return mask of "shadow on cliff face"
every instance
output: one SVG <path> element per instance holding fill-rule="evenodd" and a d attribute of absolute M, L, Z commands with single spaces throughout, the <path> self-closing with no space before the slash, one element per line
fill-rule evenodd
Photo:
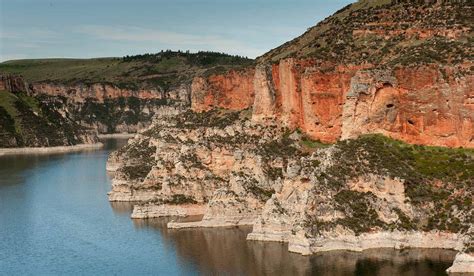
<path fill-rule="evenodd" d="M 326 252 L 311 256 L 304 256 L 288 252 L 287 245 L 282 243 L 246 241 L 246 237 L 252 227 L 218 228 L 184 229 L 177 230 L 167 229 L 166 225 L 171 219 L 134 220 L 135 227 L 139 230 L 147 230 L 154 229 L 160 233 L 166 247 L 174 247 L 181 262 L 193 263 L 202 274 L 254 275 L 445 275 L 445 270 L 451 265 L 455 255 L 455 251 L 432 249 L 428 250 L 420 249 L 396 250 L 392 249 L 376 249 L 360 252 L 338 251 Z"/>

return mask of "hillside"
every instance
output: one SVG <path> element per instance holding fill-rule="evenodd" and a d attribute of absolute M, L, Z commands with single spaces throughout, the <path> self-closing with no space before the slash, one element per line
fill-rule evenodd
<path fill-rule="evenodd" d="M 53 105 L 39 101 L 33 97 L 29 96 L 24 93 L 13 93 L 4 90 L 0 90 L 0 148 L 21 147 L 38 147 L 69 146 L 79 144 L 96 142 L 97 137 L 92 133 L 76 124 L 68 118 L 63 117 L 57 109 Z"/>
<path fill-rule="evenodd" d="M 64 110 L 73 121 L 85 127 L 94 129 L 101 133 L 134 133 L 150 124 L 154 115 L 161 112 L 176 112 L 191 105 L 190 99 L 194 81 L 198 79 L 203 86 L 202 89 L 207 89 L 207 79 L 210 78 L 211 85 L 226 86 L 223 75 L 230 74 L 235 76 L 238 83 L 240 74 L 251 74 L 245 71 L 254 64 L 254 60 L 220 53 L 210 52 L 189 53 L 184 52 L 163 51 L 156 54 L 148 54 L 115 58 L 79 59 L 44 59 L 8 61 L 0 64 L 0 74 L 23 76 L 19 90 L 26 90 L 39 101 L 53 102 Z"/>
<path fill-rule="evenodd" d="M 274 62 L 288 57 L 316 59 L 320 62 L 354 64 L 368 63 L 390 66 L 406 66 L 412 64 L 434 63 L 439 64 L 459 64 L 472 62 L 473 54 L 473 31 L 474 23 L 472 16 L 474 9 L 473 1 L 400 1 L 380 0 L 376 1 L 364 0 L 349 5 L 309 29 L 302 35 L 272 50 L 260 57 L 258 61 L 269 61 Z"/>
<path fill-rule="evenodd" d="M 473 22 L 469 16 L 473 10 L 472 1 L 372 1 L 360 0 L 324 20 L 299 37 L 282 45 L 258 58 L 254 76 L 249 81 L 254 83 L 253 90 L 246 94 L 241 93 L 240 98 L 248 96 L 254 99 L 252 106 L 254 121 L 277 120 L 290 129 L 299 129 L 314 139 L 332 143 L 342 139 L 355 138 L 363 134 L 378 133 L 410 143 L 455 147 L 474 147 L 474 93 L 473 32 Z M 192 104 L 197 111 L 205 109 L 206 96 Z M 231 104 L 228 100 L 212 105 L 225 108 Z"/>
<path fill-rule="evenodd" d="M 22 75 L 27 82 L 34 83 L 42 82 L 68 85 L 101 83 L 102 84 L 112 84 L 120 88 L 136 90 L 143 88 L 156 88 L 166 91 L 171 87 L 187 81 L 191 81 L 194 76 L 223 72 L 230 69 L 237 69 L 253 64 L 253 60 L 241 57 L 212 52 L 187 53 L 185 52 L 163 51 L 156 54 L 148 54 L 122 57 L 86 59 L 49 59 L 17 60 L 0 63 L 0 72 Z"/>

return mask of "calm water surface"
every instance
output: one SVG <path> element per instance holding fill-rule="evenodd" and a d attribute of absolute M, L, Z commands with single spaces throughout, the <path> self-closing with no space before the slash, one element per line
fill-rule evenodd
<path fill-rule="evenodd" d="M 332 252 L 309 257 L 288 253 L 285 244 L 244 241 L 250 228 L 168 230 L 164 227 L 168 219 L 130 220 L 131 205 L 122 203 L 108 203 L 106 195 L 110 188 L 110 179 L 105 170 L 105 162 L 110 151 L 124 144 L 125 140 L 106 140 L 106 149 L 79 153 L 51 155 L 0 157 L 0 275 L 91 274 L 176 275 L 214 274 L 237 275 L 442 275 L 454 258 L 455 252 L 444 250 L 370 250 L 362 253 L 346 252 Z"/>

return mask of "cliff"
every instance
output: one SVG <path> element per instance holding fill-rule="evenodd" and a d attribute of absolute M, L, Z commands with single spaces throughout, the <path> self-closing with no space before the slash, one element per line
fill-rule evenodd
<path fill-rule="evenodd" d="M 380 69 L 369 66 L 338 66 L 334 71 L 324 72 L 309 61 L 301 61 L 290 58 L 271 66 L 260 65 L 254 78 L 255 84 L 254 120 L 262 122 L 272 117 L 292 129 L 300 129 L 312 138 L 326 142 L 335 142 L 341 139 L 355 138 L 362 134 L 379 133 L 411 143 L 455 147 L 474 147 L 474 109 L 473 90 L 474 78 L 472 74 L 466 75 L 462 68 L 436 65 L 419 65 L 415 67 L 402 67 L 394 69 Z"/>
<path fill-rule="evenodd" d="M 466 15 L 466 11 L 472 11 L 472 4 L 464 1 L 440 1 L 433 3 L 418 4 L 412 1 L 359 1 L 336 13 L 294 40 L 279 47 L 258 58 L 254 76 L 246 75 L 240 76 L 240 86 L 216 85 L 207 90 L 192 91 L 192 106 L 195 111 L 208 110 L 212 106 L 236 110 L 240 106 L 244 109 L 250 106 L 249 101 L 253 100 L 253 120 L 262 123 L 269 120 L 277 120 L 283 125 L 292 129 L 299 129 L 314 139 L 332 143 L 342 139 L 354 138 L 363 134 L 378 133 L 410 143 L 454 147 L 474 147 L 474 77 L 472 73 L 473 64 L 470 55 L 472 51 L 472 22 Z M 229 83 L 237 79 L 233 76 L 225 80 Z M 253 80 L 253 89 L 246 87 Z"/>
<path fill-rule="evenodd" d="M 80 126 L 69 118 L 59 109 L 53 104 L 40 101 L 34 97 L 28 95 L 25 91 L 27 87 L 23 79 L 17 76 L 9 76 L 3 75 L 0 81 L 0 148 L 33 147 L 50 147 L 69 146 L 81 144 L 92 144 L 98 142 L 96 133 Z"/>
<path fill-rule="evenodd" d="M 358 251 L 378 247 L 402 248 L 406 247 L 454 249 L 465 253 L 458 261 L 459 269 L 468 266 L 472 250 L 472 195 L 474 164 L 474 151 L 465 149 L 454 149 L 411 145 L 379 135 L 366 135 L 332 144 L 321 144 L 299 131 L 294 131 L 269 122 L 263 124 L 253 121 L 250 110 L 236 112 L 221 110 L 213 110 L 206 112 L 196 113 L 189 111 L 179 114 L 164 115 L 150 127 L 129 141 L 128 145 L 110 156 L 107 168 L 115 173 L 109 197 L 111 201 L 136 201 L 132 218 L 203 215 L 202 221 L 188 223 L 170 222 L 167 228 L 214 227 L 253 225 L 253 230 L 248 236 L 249 240 L 279 241 L 289 243 L 289 250 L 303 254 L 342 249 Z"/>
<path fill-rule="evenodd" d="M 21 74 L 24 80 L 17 82 L 13 80 L 7 82 L 1 81 L 0 86 L 9 86 L 9 90 L 27 91 L 29 95 L 42 101 L 52 103 L 65 111 L 72 120 L 85 127 L 94 129 L 101 133 L 129 132 L 134 133 L 150 124 L 154 115 L 160 112 L 162 108 L 172 107 L 178 110 L 189 108 L 191 104 L 191 89 L 198 80 L 204 81 L 217 82 L 219 78 L 224 79 L 228 71 L 237 73 L 243 67 L 252 64 L 252 60 L 242 57 L 210 52 L 188 53 L 167 51 L 162 53 L 131 56 L 119 58 L 79 59 L 48 59 L 8 61 L 0 64 L 0 72 L 11 74 Z M 238 107 L 243 108 L 241 103 Z"/>
<path fill-rule="evenodd" d="M 410 247 L 455 249 L 460 252 L 450 272 L 472 272 L 473 254 L 472 196 L 474 184 L 474 99 L 472 65 L 472 22 L 466 14 L 472 11 L 472 3 L 465 1 L 385 1 L 360 1 L 345 8 L 308 30 L 305 34 L 259 57 L 255 66 L 194 79 L 190 88 L 191 110 L 160 116 L 151 126 L 131 140 L 127 146 L 110 156 L 107 167 L 115 173 L 109 199 L 113 201 L 137 201 L 132 217 L 141 218 L 177 215 L 181 216 L 202 214 L 203 220 L 191 223 L 169 222 L 167 228 L 213 227 L 252 225 L 253 229 L 247 238 L 253 240 L 288 242 L 290 251 L 305 254 L 341 249 L 359 251 L 377 247 L 405 248 Z"/>

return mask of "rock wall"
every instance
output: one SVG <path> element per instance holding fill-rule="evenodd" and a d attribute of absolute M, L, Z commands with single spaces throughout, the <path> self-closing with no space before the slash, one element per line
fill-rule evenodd
<path fill-rule="evenodd" d="M 441 68 L 437 66 L 425 66 L 413 68 L 400 68 L 393 70 L 378 70 L 360 71 L 351 79 L 351 86 L 344 103 L 342 132 L 341 139 L 353 138 L 366 133 L 382 133 L 388 136 L 414 144 L 432 145 L 454 147 L 474 147 L 474 75 L 461 75 L 458 68 Z"/>
<path fill-rule="evenodd" d="M 322 65 L 311 59 L 301 60 L 290 58 L 275 64 L 261 64 L 256 67 L 255 71 L 248 70 L 243 73 L 232 72 L 227 75 L 214 76 L 208 79 L 198 78 L 193 82 L 191 104 L 193 110 L 199 112 L 217 108 L 225 108 L 233 110 L 241 110 L 253 106 L 253 120 L 260 123 L 276 120 L 289 129 L 299 129 L 313 139 L 332 143 L 342 139 L 355 138 L 362 134 L 379 133 L 410 143 L 439 146 L 456 147 L 474 147 L 474 76 L 466 72 L 466 65 L 454 67 L 431 65 L 377 69 L 369 64 L 356 66 L 352 65 Z M 253 86 L 249 84 L 252 80 Z"/>
<path fill-rule="evenodd" d="M 254 70 L 251 68 L 239 71 L 232 70 L 226 73 L 213 75 L 206 77 L 198 77 L 194 78 L 191 87 L 191 106 L 193 110 L 201 112 L 210 110 L 214 108 L 223 108 L 231 110 L 240 110 L 250 108 L 254 101 L 253 84 Z"/>
<path fill-rule="evenodd" d="M 72 101 L 78 103 L 84 102 L 87 99 L 93 99 L 101 104 L 107 99 L 111 99 L 135 97 L 142 100 L 159 99 L 168 99 L 182 101 L 188 101 L 188 92 L 186 87 L 180 87 L 167 92 L 165 92 L 160 89 L 138 89 L 120 88 L 111 84 L 105 84 L 99 83 L 87 85 L 85 84 L 67 85 L 42 82 L 32 84 L 33 93 L 40 95 L 57 96 L 66 97 Z"/>
<path fill-rule="evenodd" d="M 12 75 L 8 74 L 0 74 L 0 90 L 4 90 L 12 92 L 28 92 L 29 88 L 27 84 L 23 79 L 21 76 Z"/>
<path fill-rule="evenodd" d="M 256 122 L 248 111 L 232 112 L 220 109 L 197 113 L 188 110 L 179 114 L 170 114 L 155 121 L 154 125 L 139 134 L 124 147 L 110 156 L 107 168 L 115 172 L 109 201 L 137 201 L 132 218 L 149 218 L 173 215 L 182 216 L 202 214 L 202 220 L 190 222 L 169 222 L 167 228 L 226 227 L 241 225 L 253 225 L 253 230 L 247 237 L 251 240 L 288 242 L 290 251 L 306 254 L 340 249 L 358 251 L 379 247 L 400 248 L 409 247 L 454 249 L 470 255 L 472 199 L 473 159 L 464 149 L 435 148 L 409 145 L 380 135 L 371 135 L 338 142 L 332 146 L 308 143 L 307 134 L 282 128 L 278 121 Z M 460 270 L 467 265 L 462 258 L 457 261 Z"/>
<path fill-rule="evenodd" d="M 120 88 L 111 84 L 95 84 L 87 85 L 83 84 L 71 85 L 67 85 L 48 83 L 36 83 L 31 85 L 31 94 L 43 101 L 50 102 L 61 108 L 64 114 L 68 114 L 71 118 L 82 126 L 94 129 L 101 133 L 135 133 L 151 124 L 152 118 L 164 108 L 173 107 L 178 110 L 190 105 L 189 100 L 190 89 L 189 85 L 183 84 L 166 92 L 159 89 L 136 89 Z"/>
<path fill-rule="evenodd" d="M 31 95 L 31 90 L 23 79 L 18 76 L 6 75 L 2 75 L 0 79 L 0 89 L 3 94 L 0 101 L 0 147 L 6 148 L 29 147 L 58 147 L 71 146 L 81 144 L 92 144 L 98 142 L 97 133 L 81 126 L 64 113 L 61 107 L 48 101 L 42 101 Z"/>
<path fill-rule="evenodd" d="M 342 125 L 341 116 L 346 94 L 350 86 L 350 80 L 356 68 L 339 67 L 334 71 L 321 71 L 314 65 L 314 61 L 308 60 L 299 61 L 292 59 L 286 59 L 277 64 L 259 66 L 255 75 L 255 85 L 254 120 L 262 122 L 269 118 L 277 118 L 284 126 L 294 129 L 298 128 L 311 137 L 326 142 L 335 142 L 340 138 Z"/>

